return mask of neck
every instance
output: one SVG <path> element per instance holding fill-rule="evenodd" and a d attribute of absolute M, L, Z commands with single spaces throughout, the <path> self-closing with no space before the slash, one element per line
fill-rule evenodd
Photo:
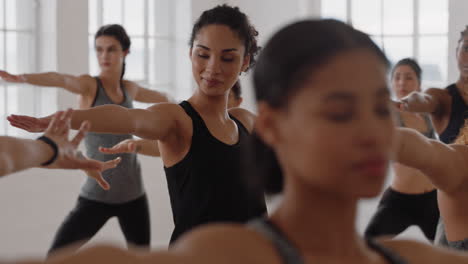
<path fill-rule="evenodd" d="M 104 87 L 107 89 L 114 90 L 119 90 L 120 88 L 120 81 L 121 83 L 120 74 L 122 73 L 118 72 L 101 72 L 99 76 L 99 77 L 103 83 L 105 83 Z"/>
<path fill-rule="evenodd" d="M 306 184 L 291 183 L 286 182 L 283 200 L 276 212 L 272 215 L 272 221 L 280 227 L 299 249 L 303 253 L 308 255 L 333 256 L 360 256 L 366 246 L 357 234 L 355 227 L 355 222 L 357 207 L 357 200 L 346 197 L 338 197 L 332 193 L 325 193 L 322 191 L 307 189 Z M 285 177 L 286 180 L 291 177 Z"/>
<path fill-rule="evenodd" d="M 466 77 L 460 76 L 456 83 L 456 85 L 458 88 L 459 89 L 463 92 L 467 94 L 468 94 L 468 77 Z"/>
<path fill-rule="evenodd" d="M 195 92 L 188 100 L 197 110 L 201 115 L 211 117 L 222 119 L 220 120 L 225 120 L 229 119 L 227 108 L 228 94 L 217 96 L 208 96 L 204 94 L 198 89 Z"/>

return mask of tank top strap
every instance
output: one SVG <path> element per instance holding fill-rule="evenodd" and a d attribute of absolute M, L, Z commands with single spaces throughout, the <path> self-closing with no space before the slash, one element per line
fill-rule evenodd
<path fill-rule="evenodd" d="M 446 88 L 449 94 L 452 98 L 452 108 L 465 108 L 466 106 L 466 104 L 463 99 L 455 83 Z"/>
<path fill-rule="evenodd" d="M 429 138 L 435 139 L 436 137 L 435 129 L 432 122 L 431 118 L 429 114 L 424 114 L 423 117 L 425 121 L 428 128 L 428 132 L 426 134 L 428 137 Z"/>
<path fill-rule="evenodd" d="M 125 85 L 123 79 L 121 79 L 120 84 L 121 89 L 124 96 L 124 101 L 130 100 L 129 99 L 129 98 L 127 90 L 125 87 Z"/>
<path fill-rule="evenodd" d="M 372 239 L 366 239 L 367 244 L 371 249 L 375 251 L 383 257 L 390 264 L 407 264 L 408 262 L 403 259 L 398 255 L 396 254 L 391 250 L 382 246 L 376 242 Z"/>
<path fill-rule="evenodd" d="M 209 132 L 207 127 L 203 119 L 202 118 L 189 102 L 184 100 L 179 104 L 184 110 L 187 114 L 192 120 L 193 124 L 193 130 L 197 132 L 202 132 L 207 133 Z"/>
<path fill-rule="evenodd" d="M 101 96 L 105 95 L 104 88 L 102 82 L 98 76 L 95 76 L 94 79 L 96 80 L 97 86 L 96 93 L 92 103 L 91 106 L 92 107 L 96 106 L 96 102 L 98 98 L 103 97 Z"/>
<path fill-rule="evenodd" d="M 290 240 L 288 240 L 278 227 L 269 220 L 264 218 L 261 218 L 250 221 L 247 226 L 251 229 L 258 232 L 262 235 L 273 244 L 284 264 L 305 264 L 305 263 L 297 248 L 293 244 Z"/>
<path fill-rule="evenodd" d="M 395 115 L 399 126 L 402 127 L 406 127 L 406 125 L 405 125 L 402 117 L 400 111 L 396 111 L 396 115 Z"/>
<path fill-rule="evenodd" d="M 250 134 L 249 130 L 245 127 L 243 123 L 233 116 L 234 115 L 229 114 L 230 118 L 235 122 L 238 128 L 239 133 L 239 137 L 242 133 L 244 135 L 248 135 Z"/>

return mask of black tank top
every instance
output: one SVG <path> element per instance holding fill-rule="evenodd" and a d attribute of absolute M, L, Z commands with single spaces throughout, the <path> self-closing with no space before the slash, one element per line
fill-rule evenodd
<path fill-rule="evenodd" d="M 452 99 L 451 109 L 449 122 L 446 129 L 439 135 L 441 141 L 447 144 L 453 143 L 458 135 L 461 128 L 464 124 L 466 118 L 468 118 L 468 107 L 465 103 L 458 90 L 455 83 L 446 88 Z"/>
<path fill-rule="evenodd" d="M 238 128 L 239 140 L 235 145 L 228 145 L 213 137 L 202 118 L 187 101 L 183 101 L 180 105 L 192 120 L 193 128 L 192 142 L 188 154 L 178 163 L 165 169 L 175 228 L 171 237 L 171 243 L 175 241 L 180 235 L 201 224 L 216 222 L 231 222 L 244 223 L 253 218 L 259 217 L 266 213 L 266 207 L 263 194 L 251 194 L 250 189 L 241 174 L 241 150 L 247 142 L 250 133 L 236 118 L 230 116 L 235 122 Z"/>
<path fill-rule="evenodd" d="M 266 239 L 270 241 L 276 249 L 284 264 L 306 264 L 298 249 L 284 234 L 273 222 L 268 219 L 261 218 L 251 221 L 247 226 L 263 235 Z M 389 249 L 382 246 L 373 240 L 367 239 L 366 241 L 368 246 L 373 250 L 383 257 L 389 264 L 406 264 L 407 262 L 399 256 Z"/>

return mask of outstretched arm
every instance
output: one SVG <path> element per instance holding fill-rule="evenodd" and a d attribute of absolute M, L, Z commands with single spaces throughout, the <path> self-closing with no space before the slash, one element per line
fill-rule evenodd
<path fill-rule="evenodd" d="M 139 139 L 127 139 L 123 141 L 110 148 L 99 147 L 99 150 L 104 153 L 108 154 L 131 153 L 137 153 L 149 156 L 160 157 L 159 147 L 157 141 L 153 140 Z"/>
<path fill-rule="evenodd" d="M 446 91 L 441 89 L 435 88 L 431 88 L 423 92 L 413 92 L 395 103 L 400 110 L 412 112 L 429 113 L 435 113 L 440 111 L 443 109 L 444 101 L 444 97 L 447 97 Z"/>
<path fill-rule="evenodd" d="M 77 135 L 71 140 L 68 139 L 69 135 L 70 119 L 72 111 L 68 110 L 67 112 L 59 112 L 55 115 L 47 129 L 42 140 L 34 140 L 20 139 L 9 137 L 0 137 L 0 175 L 4 175 L 32 167 L 47 166 L 47 168 L 74 169 L 79 169 L 101 171 L 104 169 L 104 163 L 99 161 L 83 159 L 77 148 L 83 138 L 85 133 L 89 128 L 89 124 L 85 122 L 82 124 Z"/>
<path fill-rule="evenodd" d="M 396 161 L 404 165 L 418 169 L 429 177 L 429 178 L 437 188 L 447 193 L 452 193 L 458 191 L 464 184 L 468 182 L 468 145 L 454 145 L 456 144 L 447 145 L 439 141 L 429 139 L 414 130 L 406 128 L 397 128 L 398 140 L 396 154 Z"/>
<path fill-rule="evenodd" d="M 89 121 L 91 126 L 90 131 L 101 133 L 126 134 L 133 134 L 142 138 L 156 140 L 165 138 L 169 133 L 173 132 L 176 127 L 177 117 L 177 113 L 181 111 L 178 105 L 167 103 L 162 103 L 150 107 L 146 109 L 130 109 L 115 105 L 105 105 L 83 110 L 74 110 L 72 116 L 71 127 L 76 130 L 83 121 Z M 30 131 L 33 129 L 39 129 L 50 121 L 45 118 L 37 118 L 26 116 L 12 115 L 7 118 L 13 126 Z"/>
<path fill-rule="evenodd" d="M 60 87 L 65 89 L 73 93 L 78 94 L 84 95 L 89 93 L 91 89 L 90 89 L 95 83 L 94 79 L 91 76 L 87 75 L 76 76 L 67 74 L 63 74 L 55 72 L 38 73 L 30 74 L 25 74 L 17 75 L 11 74 L 5 71 L 0 70 L 0 77 L 4 80 L 8 82 L 21 83 L 26 83 L 35 85 L 39 86 L 56 87 Z"/>

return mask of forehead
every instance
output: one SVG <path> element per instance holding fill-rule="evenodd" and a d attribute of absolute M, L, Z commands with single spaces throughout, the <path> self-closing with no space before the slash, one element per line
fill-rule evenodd
<path fill-rule="evenodd" d="M 115 38 L 111 36 L 99 36 L 95 41 L 96 46 L 107 46 L 116 45 L 120 45 L 120 42 Z"/>
<path fill-rule="evenodd" d="M 387 66 L 375 54 L 365 50 L 354 50 L 337 55 L 328 62 L 313 73 L 305 85 L 310 87 L 310 89 L 303 89 L 315 93 L 326 94 L 336 92 L 344 92 L 359 96 L 366 96 L 370 95 L 374 96 L 376 92 L 386 88 L 387 84 L 386 80 Z M 316 99 L 321 100 L 321 96 L 315 96 Z"/>
<path fill-rule="evenodd" d="M 239 50 L 242 48 L 244 48 L 243 41 L 236 32 L 235 32 L 226 25 L 218 25 L 214 24 L 212 25 L 207 25 L 201 28 L 198 32 L 194 40 L 195 47 L 197 43 L 198 44 L 209 47 L 211 49 L 220 49 L 235 48 Z"/>
<path fill-rule="evenodd" d="M 394 73 L 400 73 L 411 74 L 415 74 L 414 70 L 409 66 L 407 65 L 400 65 L 395 68 Z"/>

